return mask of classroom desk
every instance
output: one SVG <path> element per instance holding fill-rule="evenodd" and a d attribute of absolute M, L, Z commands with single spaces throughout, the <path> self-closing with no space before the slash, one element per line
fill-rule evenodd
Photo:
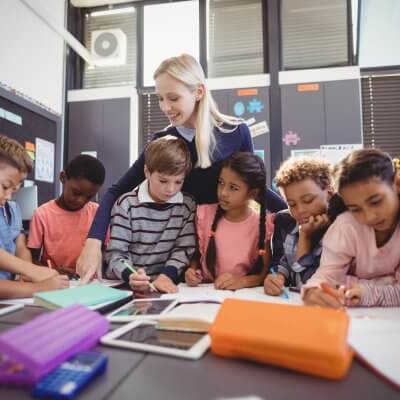
<path fill-rule="evenodd" d="M 251 362 L 221 358 L 215 356 L 209 352 L 199 361 L 190 361 L 108 347 L 98 346 L 96 350 L 101 350 L 109 356 L 109 366 L 105 375 L 99 378 L 78 397 L 79 400 L 185 400 L 198 400 L 238 398 L 245 396 L 255 395 L 264 400 L 307 400 L 311 399 L 336 400 L 374 400 L 378 399 L 391 400 L 400 399 L 400 391 L 374 374 L 355 359 L 347 377 L 340 381 L 331 381 Z M 14 325 L 27 321 L 33 316 L 46 311 L 33 307 L 28 307 L 24 309 L 0 318 L 0 333 Z M 12 388 L 0 387 L 0 399 L 5 400 L 31 399 L 29 391 Z"/>

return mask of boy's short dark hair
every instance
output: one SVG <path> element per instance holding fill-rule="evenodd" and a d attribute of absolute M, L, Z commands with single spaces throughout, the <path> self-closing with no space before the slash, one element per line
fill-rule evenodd
<path fill-rule="evenodd" d="M 74 178 L 75 179 L 85 179 L 96 185 L 103 185 L 105 178 L 105 169 L 102 163 L 96 158 L 92 156 L 84 154 L 81 154 L 74 158 L 70 161 L 65 169 L 65 174 L 68 179 Z"/>
<path fill-rule="evenodd" d="M 191 155 L 188 147 L 183 140 L 171 135 L 168 135 L 151 141 L 146 148 L 145 153 L 145 164 L 150 173 L 156 172 L 164 173 L 168 175 L 178 175 L 182 173 L 186 175 L 189 173 L 192 167 L 191 159 Z"/>
<path fill-rule="evenodd" d="M 23 146 L 15 140 L 8 137 L 4 135 L 0 134 L 0 163 L 4 163 L 14 167 L 21 173 L 28 174 L 32 171 L 33 163 Z"/>
<path fill-rule="evenodd" d="M 302 181 L 308 178 L 312 180 L 323 190 L 332 187 L 332 169 L 328 161 L 318 157 L 305 156 L 299 157 L 292 157 L 283 162 L 276 174 L 275 179 L 277 186 L 284 188 L 292 183 Z"/>

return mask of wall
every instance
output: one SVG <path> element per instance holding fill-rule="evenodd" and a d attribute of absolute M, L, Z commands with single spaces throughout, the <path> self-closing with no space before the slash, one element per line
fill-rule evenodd
<path fill-rule="evenodd" d="M 61 115 L 63 109 L 64 55 L 64 44 L 62 39 L 34 14 L 19 0 L 0 0 L 0 52 L 1 56 L 0 69 L 0 81 L 39 102 Z M 32 6 L 45 10 L 47 14 L 51 16 L 53 21 L 64 27 L 65 11 L 65 0 L 29 0 Z"/>

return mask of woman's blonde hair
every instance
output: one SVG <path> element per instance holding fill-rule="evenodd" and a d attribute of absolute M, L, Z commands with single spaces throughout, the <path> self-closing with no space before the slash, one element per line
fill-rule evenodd
<path fill-rule="evenodd" d="M 194 91 L 202 84 L 204 88 L 204 95 L 198 102 L 197 108 L 196 125 L 196 147 L 198 159 L 198 164 L 201 168 L 205 168 L 211 165 L 210 156 L 216 145 L 215 137 L 213 131 L 214 126 L 223 131 L 230 132 L 233 130 L 223 129 L 221 125 L 225 123 L 232 126 L 236 127 L 242 120 L 220 113 L 214 100 L 206 84 L 205 77 L 202 67 L 195 58 L 187 54 L 183 54 L 178 56 L 165 59 L 159 66 L 154 73 L 153 78 L 154 80 L 163 73 L 168 74 L 185 85 L 189 90 Z"/>

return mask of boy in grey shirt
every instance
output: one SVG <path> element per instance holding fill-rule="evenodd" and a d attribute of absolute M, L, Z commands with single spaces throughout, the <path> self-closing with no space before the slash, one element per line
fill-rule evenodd
<path fill-rule="evenodd" d="M 111 237 L 106 252 L 106 260 L 108 264 L 106 275 L 110 278 L 117 278 L 125 280 L 135 292 L 146 292 L 153 287 L 162 292 L 177 292 L 176 285 L 183 270 L 189 264 L 196 247 L 196 241 L 194 221 L 196 204 L 191 196 L 181 191 L 184 180 L 191 168 L 191 158 L 189 149 L 184 141 L 173 136 L 165 136 L 150 142 L 145 151 L 145 162 L 144 171 L 146 179 L 138 188 L 121 196 L 114 205 L 111 220 Z M 139 273 L 134 273 L 125 265 L 129 262 Z M 152 281 L 153 285 L 148 284 Z"/>

